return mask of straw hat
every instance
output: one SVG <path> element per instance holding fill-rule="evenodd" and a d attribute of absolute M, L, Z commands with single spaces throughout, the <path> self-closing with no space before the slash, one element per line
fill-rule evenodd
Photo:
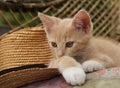
<path fill-rule="evenodd" d="M 52 59 L 52 54 L 48 45 L 45 33 L 42 27 L 35 27 L 33 28 L 27 28 L 11 32 L 1 37 L 0 38 L 0 88 L 16 88 L 22 86 L 22 85 L 37 81 L 42 80 L 44 80 L 52 77 L 58 74 L 58 71 L 55 69 L 51 69 L 46 67 L 50 59 L 51 57 Z"/>

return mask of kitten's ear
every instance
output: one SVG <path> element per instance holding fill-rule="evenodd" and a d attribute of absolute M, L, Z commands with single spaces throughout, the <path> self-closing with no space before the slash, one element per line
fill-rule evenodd
<path fill-rule="evenodd" d="M 51 30 L 51 29 L 54 24 L 54 19 L 53 21 L 52 17 L 46 15 L 39 12 L 38 11 L 38 16 L 42 22 L 45 27 L 47 32 L 49 33 Z"/>
<path fill-rule="evenodd" d="M 80 10 L 74 17 L 72 23 L 74 27 L 76 30 L 80 30 L 86 34 L 90 31 L 91 27 L 91 22 L 89 14 L 84 10 Z"/>

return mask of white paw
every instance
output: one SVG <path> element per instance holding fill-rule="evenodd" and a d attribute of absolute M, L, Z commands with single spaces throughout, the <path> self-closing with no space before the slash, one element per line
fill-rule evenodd
<path fill-rule="evenodd" d="M 78 67 L 70 67 L 72 68 L 68 68 L 64 70 L 63 70 L 62 74 L 64 78 L 66 81 L 67 82 L 71 84 L 72 85 L 80 85 L 84 83 L 85 81 L 86 75 L 83 69 Z"/>
<path fill-rule="evenodd" d="M 83 68 L 85 72 L 90 72 L 98 70 L 104 69 L 104 67 L 100 62 L 92 60 L 88 60 L 90 61 L 85 61 L 82 65 Z"/>

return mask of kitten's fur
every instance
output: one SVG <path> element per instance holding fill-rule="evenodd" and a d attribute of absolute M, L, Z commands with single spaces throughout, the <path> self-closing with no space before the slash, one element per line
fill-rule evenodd
<path fill-rule="evenodd" d="M 117 42 L 116 44 L 115 42 L 108 39 L 92 37 L 92 25 L 91 20 L 88 14 L 85 10 L 81 10 L 72 18 L 74 19 L 61 19 L 56 17 L 52 17 L 45 15 L 41 13 L 38 14 L 45 27 L 45 29 L 47 36 L 48 40 L 54 55 L 54 59 L 52 59 L 49 65 L 49 67 L 56 68 L 58 68 L 60 72 L 63 76 L 67 82 L 73 85 L 80 85 L 84 83 L 86 75 L 85 72 L 90 72 L 96 70 L 98 70 L 111 67 L 120 66 L 120 45 L 119 47 Z M 65 46 L 68 41 L 74 41 L 73 46 L 69 48 L 66 48 Z M 57 47 L 53 47 L 51 46 L 51 42 L 55 42 L 57 45 Z"/>

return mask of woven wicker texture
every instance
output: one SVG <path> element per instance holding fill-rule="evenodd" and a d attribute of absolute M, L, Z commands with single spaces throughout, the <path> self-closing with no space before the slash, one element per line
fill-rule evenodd
<path fill-rule="evenodd" d="M 46 38 L 46 36 L 44 30 L 40 27 L 36 27 L 34 28 L 28 28 L 17 31 L 12 33 L 5 36 L 0 41 L 0 70 L 6 69 L 9 68 L 21 66 L 29 64 L 47 64 L 50 58 L 52 58 L 51 56 L 51 52 L 48 45 Z"/>
<path fill-rule="evenodd" d="M 81 9 L 82 8 L 86 9 L 89 13 L 93 22 L 94 28 L 94 32 L 93 32 L 95 36 L 108 36 L 117 40 L 119 40 L 120 38 L 120 36 L 118 35 L 120 28 L 119 26 L 118 28 L 119 23 L 119 19 L 118 19 L 120 12 L 120 0 L 51 0 L 53 1 L 45 0 L 33 0 L 35 1 L 27 0 L 14 0 L 10 2 L 8 1 L 10 0 L 3 0 L 0 4 L 1 4 L 0 8 L 1 8 L 0 12 L 0 14 L 2 18 L 6 23 L 6 25 L 9 25 L 11 29 L 18 29 L 24 27 L 31 26 L 35 26 L 39 25 L 39 19 L 37 15 L 38 10 L 39 11 L 44 13 L 47 14 L 55 16 L 62 18 L 67 17 L 73 17 L 77 11 Z M 11 15 L 12 20 L 8 17 L 6 13 L 9 13 L 10 17 Z M 20 18 L 18 18 L 16 14 L 19 14 Z M 16 25 L 13 24 L 13 22 L 16 22 Z M 23 19 L 21 22 L 20 19 Z M 4 5 L 4 8 L 2 8 L 3 7 Z M 28 19 L 29 18 L 31 19 Z"/>

